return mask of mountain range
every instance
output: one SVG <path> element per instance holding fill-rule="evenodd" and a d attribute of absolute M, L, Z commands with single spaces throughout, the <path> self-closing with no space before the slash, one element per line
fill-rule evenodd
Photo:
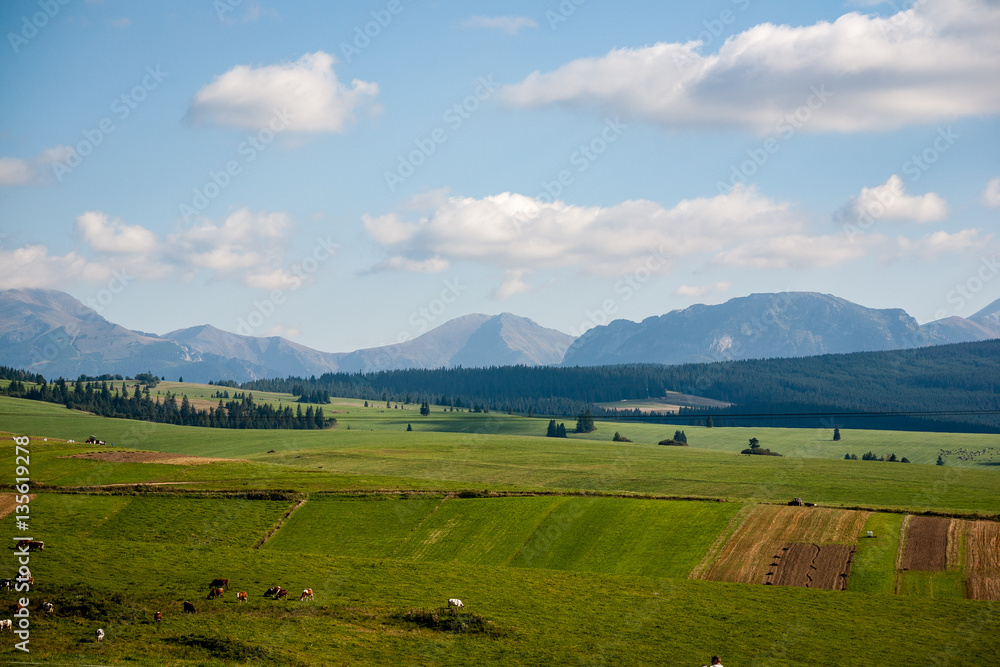
<path fill-rule="evenodd" d="M 834 296 L 805 292 L 748 295 L 717 305 L 696 305 L 638 322 L 619 320 L 589 330 L 577 338 L 506 312 L 498 315 L 472 314 L 453 319 L 420 336 L 400 344 L 339 353 L 321 352 L 279 337 L 240 336 L 205 324 L 159 335 L 131 330 L 113 323 L 65 292 L 43 289 L 14 289 L 0 292 L 0 364 L 39 373 L 48 378 L 111 373 L 127 376 L 146 371 L 171 378 L 182 376 L 191 381 L 230 379 L 240 382 L 265 377 L 311 376 L 329 372 L 366 372 L 412 368 L 563 365 L 584 366 L 626 363 L 679 363 L 752 358 L 795 357 L 829 353 L 898 349 L 1000 338 L 1000 299 L 969 318 L 951 317 L 921 326 L 901 309 L 869 309 Z"/>

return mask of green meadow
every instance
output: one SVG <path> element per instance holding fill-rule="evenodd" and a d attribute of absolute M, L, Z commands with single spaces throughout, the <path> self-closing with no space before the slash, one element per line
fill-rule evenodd
<path fill-rule="evenodd" d="M 363 401 L 334 399 L 325 409 L 339 424 L 326 431 L 234 431 L 131 422 L 74 412 L 52 405 L 0 397 L 0 431 L 31 437 L 31 532 L 46 548 L 31 555 L 31 654 L 14 651 L 10 634 L 0 635 L 0 651 L 12 661 L 73 664 L 224 665 L 704 664 L 716 652 L 726 665 L 1000 664 L 1000 603 L 964 599 L 964 571 L 896 572 L 902 512 L 932 512 L 1000 519 L 1000 468 L 982 464 L 932 466 L 939 449 L 1000 447 L 999 436 L 845 431 L 839 444 L 817 430 L 699 428 L 599 422 L 597 432 L 560 439 L 541 437 L 548 419 L 435 410 L 422 419 L 414 406 L 364 408 Z M 865 527 L 877 537 L 860 539 L 847 591 L 704 582 L 690 577 L 716 542 L 731 533 L 748 503 L 783 504 L 794 496 L 826 506 L 875 508 Z M 195 465 L 85 459 L 71 456 L 124 450 L 227 459 Z M 452 596 L 464 600 L 465 609 L 434 627 L 418 621 L 414 609 L 437 610 Z M 844 451 L 906 455 L 913 464 L 842 460 Z M 751 436 L 785 457 L 750 457 L 737 454 Z M 233 588 L 220 600 L 206 600 L 208 582 L 229 577 Z M 677 427 L 687 432 L 690 448 L 658 446 Z M 266 600 L 262 592 L 277 584 L 289 590 L 289 601 Z M 177 389 L 193 398 L 222 388 L 184 384 Z M 0 561 L 0 577 L 14 576 L 13 550 Z M 0 534 L 17 535 L 13 514 L 0 519 Z M 114 448 L 82 444 L 89 434 L 116 444 Z M 7 458 L 12 492 L 14 444 L 8 439 Z M 454 632 L 463 620 L 485 632 Z M 313 588 L 316 600 L 298 602 L 302 589 Z M 51 616 L 37 609 L 43 599 L 56 605 Z M 197 606 L 196 615 L 181 613 L 185 599 Z M 249 592 L 249 603 L 236 603 L 237 590 Z M 106 630 L 105 642 L 92 641 L 97 627 Z M 634 442 L 611 443 L 615 430 Z M 21 595 L 0 591 L 4 605 Z M 291 402 L 288 395 L 254 397 Z"/>

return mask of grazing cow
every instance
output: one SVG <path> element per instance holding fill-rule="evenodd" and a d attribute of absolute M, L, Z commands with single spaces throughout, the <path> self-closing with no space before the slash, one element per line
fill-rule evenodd
<path fill-rule="evenodd" d="M 196 609 L 192 603 L 188 601 L 184 601 L 183 606 L 183 611 L 187 613 L 196 613 Z"/>
<path fill-rule="evenodd" d="M 48 613 L 52 613 L 54 610 L 54 606 L 52 603 L 48 602 L 43 602 L 42 606 L 42 610 Z"/>
<path fill-rule="evenodd" d="M 12 630 L 12 620 L 8 619 L 4 620 L 0 620 L 0 631 L 7 630 Z"/>
<path fill-rule="evenodd" d="M 210 585 L 210 588 L 215 588 L 219 587 L 223 588 L 228 591 L 229 587 L 229 580 L 227 579 L 215 578 Z"/>
<path fill-rule="evenodd" d="M 96 641 L 99 642 L 103 641 L 105 637 L 105 633 L 104 630 L 99 628 L 100 629 L 97 629 L 95 634 L 96 638 Z"/>
<path fill-rule="evenodd" d="M 19 601 L 15 603 L 15 611 L 20 611 L 23 609 L 27 609 L 27 605 L 22 605 Z"/>
<path fill-rule="evenodd" d="M 279 586 L 273 586 L 268 589 L 264 594 L 265 597 L 271 597 L 277 594 L 281 589 Z"/>
<path fill-rule="evenodd" d="M 288 593 L 287 589 L 280 589 L 275 595 L 275 599 L 283 599 L 281 598 L 287 599 Z"/>
<path fill-rule="evenodd" d="M 248 596 L 247 592 L 241 591 L 237 593 L 237 601 L 240 602 L 247 602 L 248 600 Z"/>
<path fill-rule="evenodd" d="M 306 588 L 308 589 L 304 589 L 300 597 L 300 601 L 308 599 L 311 600 L 313 599 L 313 592 L 311 588 Z"/>
<path fill-rule="evenodd" d="M 455 599 L 453 598 L 448 600 L 448 607 L 461 609 L 464 608 L 464 603 L 459 599 Z"/>
<path fill-rule="evenodd" d="M 159 623 L 162 619 L 162 614 L 160 611 L 156 611 L 158 612 L 155 612 L 154 617 L 155 622 Z"/>
<path fill-rule="evenodd" d="M 28 551 L 40 551 L 44 549 L 44 541 L 30 540 L 32 541 L 28 541 Z"/>
<path fill-rule="evenodd" d="M 13 586 L 13 579 L 6 578 L 8 579 L 0 579 L 0 587 L 7 590 L 11 590 Z"/>
<path fill-rule="evenodd" d="M 207 599 L 223 598 L 225 590 L 222 588 L 214 588 L 210 590 Z"/>

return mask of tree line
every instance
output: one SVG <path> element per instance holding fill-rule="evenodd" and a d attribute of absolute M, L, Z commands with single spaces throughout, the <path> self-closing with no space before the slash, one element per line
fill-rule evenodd
<path fill-rule="evenodd" d="M 119 385 L 103 381 L 99 383 L 85 382 L 80 378 L 71 384 L 60 378 L 50 384 L 40 375 L 25 374 L 23 380 L 9 369 L 0 368 L 0 379 L 12 380 L 7 386 L 0 389 L 0 394 L 13 397 L 65 405 L 69 409 L 82 410 L 106 417 L 135 419 L 161 423 L 218 428 L 249 429 L 322 429 L 334 425 L 337 419 L 325 417 L 322 407 L 308 407 L 304 412 L 299 405 L 294 411 L 290 406 L 278 407 L 254 402 L 252 393 L 224 403 L 221 398 L 217 406 L 201 409 L 194 408 L 187 397 L 167 392 L 162 396 L 151 397 L 148 385 L 135 384 L 131 390 L 124 381 Z"/>

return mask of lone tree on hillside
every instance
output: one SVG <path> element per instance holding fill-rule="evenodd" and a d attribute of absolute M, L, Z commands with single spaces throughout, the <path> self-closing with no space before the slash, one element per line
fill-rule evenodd
<path fill-rule="evenodd" d="M 841 436 L 839 428 L 835 426 L 833 433 L 833 441 L 839 441 L 841 440 Z"/>
<path fill-rule="evenodd" d="M 687 444 L 687 440 L 686 435 L 683 430 L 676 430 L 672 440 L 686 444 Z"/>
<path fill-rule="evenodd" d="M 554 419 L 548 423 L 546 437 L 556 437 L 556 423 Z"/>
<path fill-rule="evenodd" d="M 408 423 L 406 431 L 412 431 L 412 425 Z"/>
<path fill-rule="evenodd" d="M 428 402 L 424 401 L 421 405 L 419 412 L 421 416 L 428 416 L 430 413 L 430 408 Z"/>

